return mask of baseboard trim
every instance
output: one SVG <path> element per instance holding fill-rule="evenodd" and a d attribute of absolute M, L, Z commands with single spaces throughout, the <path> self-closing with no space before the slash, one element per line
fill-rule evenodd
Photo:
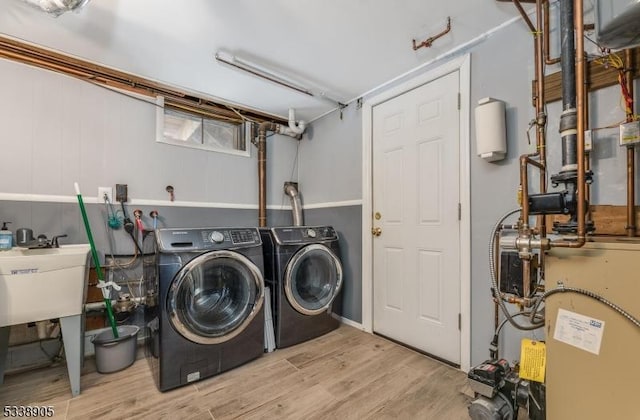
<path fill-rule="evenodd" d="M 344 317 L 340 317 L 340 321 L 344 324 L 358 329 L 364 331 L 364 328 L 362 324 L 360 323 Z"/>

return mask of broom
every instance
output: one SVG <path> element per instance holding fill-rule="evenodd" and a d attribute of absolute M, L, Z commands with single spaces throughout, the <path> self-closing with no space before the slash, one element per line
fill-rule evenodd
<path fill-rule="evenodd" d="M 109 322 L 115 339 L 119 337 L 111 303 L 110 294 L 110 288 L 104 283 L 104 276 L 102 271 L 92 235 L 91 230 L 85 208 L 82 197 L 80 192 L 78 183 L 76 181 L 74 184 L 79 204 L 90 246 L 94 264 L 99 283 L 99 288 L 101 288 Z"/>

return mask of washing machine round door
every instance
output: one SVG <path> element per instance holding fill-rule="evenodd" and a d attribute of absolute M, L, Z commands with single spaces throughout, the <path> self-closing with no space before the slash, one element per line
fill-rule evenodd
<path fill-rule="evenodd" d="M 176 275 L 168 292 L 167 301 L 170 322 L 177 332 L 191 341 L 202 344 L 214 344 L 228 341 L 243 331 L 262 308 L 264 297 L 264 280 L 260 269 L 246 257 L 234 251 L 219 250 L 203 254 L 189 261 Z"/>
<path fill-rule="evenodd" d="M 338 294 L 342 286 L 343 271 L 341 262 L 334 252 L 322 244 L 312 244 L 303 248 L 293 255 L 286 267 L 284 276 L 285 282 L 285 293 L 290 304 L 299 312 L 306 315 L 315 315 L 326 311 Z"/>

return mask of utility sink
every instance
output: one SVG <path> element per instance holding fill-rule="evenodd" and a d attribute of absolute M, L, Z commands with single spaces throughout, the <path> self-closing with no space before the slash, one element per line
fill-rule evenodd
<path fill-rule="evenodd" d="M 38 248 L 34 249 L 18 248 L 0 252 L 0 386 L 3 381 L 6 360 L 7 356 L 10 326 L 13 325 L 58 318 L 60 322 L 72 396 L 77 396 L 80 392 L 80 373 L 82 361 L 82 318 L 90 248 L 88 244 L 62 245 L 58 248 Z"/>
<path fill-rule="evenodd" d="M 90 247 L 87 243 L 78 245 L 62 245 L 58 248 L 39 248 L 35 249 L 17 248 L 0 252 L 0 327 L 82 314 L 85 297 L 85 288 Z"/>

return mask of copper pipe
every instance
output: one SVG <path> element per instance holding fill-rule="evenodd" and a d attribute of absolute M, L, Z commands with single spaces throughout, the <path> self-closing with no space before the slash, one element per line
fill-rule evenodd
<path fill-rule="evenodd" d="M 556 241 L 551 243 L 552 246 L 557 247 L 578 248 L 583 246 L 586 241 L 586 226 L 585 222 L 586 214 L 586 204 L 585 195 L 586 185 L 585 162 L 585 146 L 584 142 L 585 122 L 585 114 L 584 110 L 585 102 L 585 90 L 581 87 L 585 82 L 584 22 L 583 0 L 574 0 L 574 23 L 576 34 L 576 88 L 577 128 L 577 233 L 577 237 L 575 241 L 563 240 Z"/>
<path fill-rule="evenodd" d="M 634 237 L 636 232 L 635 199 L 635 148 L 631 146 L 626 149 L 627 155 L 627 225 L 625 229 L 628 237 Z M 626 88 L 631 99 L 626 112 L 626 121 L 631 123 L 634 119 L 634 94 L 633 71 L 634 64 L 632 50 L 626 48 L 625 55 Z"/>
<path fill-rule="evenodd" d="M 513 304 L 517 304 L 521 306 L 527 307 L 532 306 L 532 304 L 531 299 L 526 297 L 524 298 L 513 296 L 509 296 L 504 299 L 507 303 Z"/>
<path fill-rule="evenodd" d="M 535 90 L 536 130 L 536 153 L 520 156 L 520 177 L 521 207 L 520 226 L 519 235 L 529 237 L 535 229 L 542 237 L 546 236 L 546 223 L 544 215 L 539 215 L 536 220 L 536 227 L 533 231 L 529 225 L 529 205 L 528 164 L 540 168 L 539 181 L 539 193 L 545 193 L 547 188 L 546 181 L 546 116 L 544 108 L 545 103 L 544 92 L 544 46 L 542 22 L 543 18 L 542 2 L 546 0 L 536 0 L 536 20 L 537 28 L 533 26 L 523 10 L 518 0 L 513 0 L 514 4 L 518 9 L 531 30 L 534 37 Z M 523 296 L 528 297 L 530 293 L 531 277 L 531 256 L 526 257 L 522 256 Z M 539 259 L 543 258 L 540 252 Z M 536 156 L 539 160 L 533 160 Z"/>
<path fill-rule="evenodd" d="M 550 65 L 556 64 L 560 62 L 560 57 L 552 58 L 550 56 L 550 21 L 549 17 L 550 11 L 550 5 L 549 0 L 543 0 L 544 9 L 543 30 L 544 46 L 545 64 Z"/>
<path fill-rule="evenodd" d="M 4 50 L 6 51 L 0 51 L 0 57 L 10 59 L 30 65 L 46 69 L 54 69 L 61 72 L 70 74 L 77 77 L 84 79 L 89 79 L 92 77 L 90 73 L 80 71 L 70 68 L 70 67 L 48 62 L 38 59 L 30 57 L 24 56 L 20 54 Z"/>
<path fill-rule="evenodd" d="M 269 122 L 264 122 L 259 124 L 257 145 L 258 151 L 258 223 L 259 227 L 263 227 L 267 226 L 266 207 L 266 163 L 267 159 L 266 152 L 266 131 L 275 131 L 277 128 L 277 124 Z"/>
<path fill-rule="evenodd" d="M 589 90 L 588 77 L 587 73 L 588 65 L 587 60 L 584 61 L 585 81 L 581 88 L 583 89 L 584 105 L 583 113 L 584 117 L 585 125 L 585 131 L 589 129 L 590 125 L 589 118 Z M 589 151 L 585 150 L 585 171 L 588 172 L 591 170 L 591 155 Z M 589 204 L 591 201 L 591 185 L 587 183 L 585 191 L 585 199 Z M 591 209 L 590 205 L 587 208 L 587 220 L 592 220 Z M 592 145 L 593 143 L 593 137 L 592 139 Z"/>
<path fill-rule="evenodd" d="M 536 134 L 536 138 L 537 152 L 539 156 L 540 168 L 541 170 L 539 179 L 540 183 L 539 187 L 540 193 L 546 193 L 547 188 L 546 179 L 546 118 L 545 109 L 544 80 L 544 63 L 542 58 L 544 49 L 543 31 L 541 31 L 542 19 L 543 14 L 542 9 L 542 2 L 547 0 L 536 0 L 536 16 L 538 27 L 535 38 L 535 56 L 536 60 L 535 65 L 536 77 L 537 81 L 536 120 L 537 129 Z M 545 221 L 544 216 L 539 216 L 537 225 L 541 227 L 542 234 L 545 235 Z"/>
<path fill-rule="evenodd" d="M 536 38 L 536 60 L 535 64 L 536 78 L 538 81 L 536 85 L 537 91 L 536 111 L 537 125 L 536 140 L 540 166 L 539 183 L 539 187 L 540 193 L 547 193 L 546 152 L 546 131 L 545 96 L 544 91 L 545 87 L 544 68 L 545 64 L 553 64 L 548 62 L 550 52 L 549 41 L 550 37 L 549 32 L 549 0 L 536 0 L 536 18 L 539 29 Z M 546 215 L 539 215 L 537 219 L 536 227 L 541 238 L 545 238 L 547 233 Z M 537 253 L 538 262 L 538 266 L 543 271 L 545 254 L 544 252 Z M 527 270 L 525 279 L 527 279 L 527 292 L 531 283 L 530 278 L 530 268 L 526 267 Z M 545 277 L 541 271 L 541 278 Z M 544 54 L 545 60 L 541 59 Z M 523 296 L 529 297 L 528 293 Z"/>
<path fill-rule="evenodd" d="M 522 223 L 525 230 L 529 228 L 528 180 L 527 164 L 531 164 L 541 169 L 540 178 L 540 192 L 546 192 L 546 151 L 545 134 L 546 116 L 544 113 L 544 65 L 542 61 L 543 51 L 543 44 L 540 30 L 535 28 L 524 12 L 518 0 L 513 0 L 514 5 L 516 6 L 531 29 L 534 37 L 534 53 L 536 97 L 535 99 L 536 117 L 536 153 L 520 156 L 520 183 L 522 195 L 521 204 L 522 209 L 521 216 Z M 536 13 L 538 26 L 541 24 L 542 16 L 542 0 L 536 0 Z M 544 218 L 539 218 L 538 222 L 544 226 Z M 539 161 L 534 161 L 531 157 L 539 156 Z"/>
<path fill-rule="evenodd" d="M 0 57 L 72 76 L 84 81 L 100 85 L 115 86 L 119 88 L 149 96 L 165 96 L 165 104 L 170 99 L 183 102 L 197 108 L 204 107 L 232 118 L 237 118 L 237 111 L 250 118 L 260 121 L 270 120 L 285 124 L 288 120 L 257 111 L 234 107 L 231 111 L 229 105 L 214 102 L 210 100 L 193 96 L 191 93 L 178 91 L 170 86 L 96 64 L 5 37 L 0 34 Z"/>
<path fill-rule="evenodd" d="M 446 29 L 435 35 L 430 37 L 424 41 L 419 44 L 418 45 L 415 39 L 412 40 L 412 46 L 414 51 L 420 48 L 424 47 L 428 48 L 432 46 L 433 42 L 438 39 L 450 32 L 451 28 L 451 21 L 450 17 L 447 17 L 447 22 Z"/>
<path fill-rule="evenodd" d="M 635 210 L 635 147 L 627 147 L 627 220 L 627 226 L 625 227 L 626 233 L 628 237 L 634 237 L 636 230 L 635 221 L 636 223 Z"/>
<path fill-rule="evenodd" d="M 525 298 L 529 297 L 531 290 L 531 275 L 530 277 L 531 269 L 531 260 L 526 258 L 521 259 L 522 264 L 522 268 L 523 272 L 527 274 L 523 279 L 523 289 L 522 293 Z"/>
<path fill-rule="evenodd" d="M 523 19 L 528 26 L 530 30 L 532 33 L 536 33 L 537 31 L 535 27 L 533 25 L 527 14 L 523 8 L 519 0 L 511 0 L 514 2 L 513 3 L 520 13 Z"/>

